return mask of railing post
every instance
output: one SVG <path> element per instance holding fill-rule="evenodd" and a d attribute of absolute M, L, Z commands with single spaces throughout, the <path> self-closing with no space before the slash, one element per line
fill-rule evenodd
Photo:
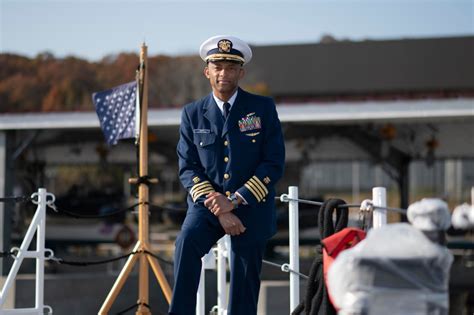
<path fill-rule="evenodd" d="M 373 197 L 372 198 L 373 203 L 374 207 L 373 214 L 373 228 L 379 228 L 387 224 L 387 211 L 388 210 L 384 209 L 377 208 L 377 206 L 382 207 L 386 207 L 387 205 L 386 194 L 386 188 L 384 187 L 374 187 L 372 190 Z"/>
<path fill-rule="evenodd" d="M 39 210 L 41 214 L 37 227 L 36 239 L 37 243 L 36 250 L 37 255 L 36 260 L 36 297 L 35 306 L 37 310 L 43 310 L 44 306 L 44 276 L 45 242 L 45 229 L 46 207 L 47 198 L 46 193 L 46 189 L 40 188 L 38 192 Z"/>
<path fill-rule="evenodd" d="M 217 283 L 218 315 L 223 315 L 227 314 L 227 293 L 226 270 L 226 260 L 229 255 L 230 248 L 227 248 L 226 243 L 226 239 L 229 246 L 230 244 L 230 236 L 226 235 L 220 239 L 217 244 L 218 251 L 217 260 Z"/>
<path fill-rule="evenodd" d="M 196 315 L 205 315 L 205 269 L 215 269 L 216 265 L 215 261 L 216 259 L 213 248 L 205 256 L 203 256 L 201 260 L 202 264 L 200 279 L 196 300 Z"/>
<path fill-rule="evenodd" d="M 299 272 L 299 236 L 298 207 L 298 186 L 289 186 L 289 194 L 288 196 L 290 200 L 289 203 L 289 245 L 290 257 L 289 261 L 290 267 L 293 271 Z M 300 297 L 300 282 L 299 275 L 294 273 L 290 273 L 290 313 L 298 306 Z"/>
<path fill-rule="evenodd" d="M 205 270 L 204 261 L 202 264 L 200 279 L 196 300 L 196 315 L 205 315 Z"/>
<path fill-rule="evenodd" d="M 54 203 L 54 195 L 50 194 L 43 188 L 39 188 L 38 193 L 33 194 L 32 199 L 35 195 L 39 200 L 32 202 L 38 205 L 35 213 L 28 229 L 21 244 L 20 248 L 16 248 L 14 261 L 0 294 L 0 314 L 43 314 L 46 309 L 50 315 L 52 312 L 51 307 L 44 305 L 44 275 L 45 245 L 45 225 L 46 215 L 47 195 L 51 196 L 51 202 Z M 6 297 L 13 284 L 16 278 L 21 265 L 25 258 L 36 258 L 36 264 L 35 297 L 35 308 L 9 309 L 3 309 Z M 35 234 L 36 232 L 36 250 L 28 250 Z M 49 250 L 49 257 L 53 256 L 52 250 Z"/>

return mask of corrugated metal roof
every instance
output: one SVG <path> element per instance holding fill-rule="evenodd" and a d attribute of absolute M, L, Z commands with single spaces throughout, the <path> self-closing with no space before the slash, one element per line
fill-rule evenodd
<path fill-rule="evenodd" d="M 375 121 L 412 121 L 429 120 L 435 122 L 450 119 L 474 119 L 474 98 L 463 98 L 461 99 L 417 100 L 366 102 L 357 102 L 322 104 L 318 103 L 292 104 L 278 104 L 277 108 L 282 122 L 304 122 L 327 123 Z M 48 113 L 8 114 L 0 115 L 0 130 L 50 129 L 70 129 L 99 128 L 99 122 L 95 112 L 66 112 L 62 113 Z M 180 123 L 181 109 L 175 109 L 159 110 L 153 109 L 149 110 L 148 121 L 150 127 L 169 126 L 178 126 Z"/>

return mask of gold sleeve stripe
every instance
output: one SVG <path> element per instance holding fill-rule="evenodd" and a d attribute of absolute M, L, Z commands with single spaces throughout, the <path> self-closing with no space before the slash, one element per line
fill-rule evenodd
<path fill-rule="evenodd" d="M 193 201 L 195 201 L 200 197 L 207 194 L 216 191 L 212 188 L 207 188 L 209 189 L 202 190 L 198 192 L 197 191 L 195 195 L 193 195 Z"/>
<path fill-rule="evenodd" d="M 254 183 L 252 183 L 249 179 L 245 185 L 254 195 L 258 201 L 262 200 L 264 196 L 263 195 L 261 191 L 256 187 Z"/>
<path fill-rule="evenodd" d="M 209 181 L 204 181 L 199 183 L 198 183 L 193 186 L 193 188 L 203 186 L 207 184 L 211 184 L 210 183 Z"/>
<path fill-rule="evenodd" d="M 259 185 L 264 191 L 266 196 L 267 193 L 268 195 L 268 190 L 264 184 L 257 176 L 253 176 L 252 178 L 256 180 L 257 184 L 259 184 Z"/>
<path fill-rule="evenodd" d="M 204 189 L 213 188 L 209 183 L 208 185 L 202 186 L 192 190 L 191 193 L 193 195 L 198 192 Z"/>
<path fill-rule="evenodd" d="M 193 201 L 195 201 L 200 197 L 204 195 L 206 195 L 212 192 L 214 192 L 214 190 L 210 190 L 208 191 L 204 191 L 198 194 L 194 197 L 193 196 Z"/>
<path fill-rule="evenodd" d="M 261 195 L 263 199 L 266 195 L 265 191 L 261 188 L 257 181 L 254 180 L 256 179 L 250 178 L 248 182 L 251 182 L 255 187 L 261 194 Z"/>
<path fill-rule="evenodd" d="M 213 187 L 209 181 L 203 181 L 203 182 L 196 184 L 191 188 L 190 193 L 192 197 L 193 201 L 195 201 L 201 196 L 215 191 Z"/>
<path fill-rule="evenodd" d="M 258 192 L 255 191 L 254 188 L 247 183 L 245 183 L 244 186 L 254 195 L 258 202 L 262 201 L 261 200 L 261 198 L 258 193 Z"/>
<path fill-rule="evenodd" d="M 210 184 L 192 191 L 191 195 L 193 195 L 193 196 L 201 192 L 202 191 L 206 190 L 213 189 L 213 188 Z"/>
<path fill-rule="evenodd" d="M 203 182 L 196 184 L 192 187 L 190 191 L 191 193 L 195 190 L 201 187 L 207 186 L 211 184 L 210 183 L 209 181 L 203 181 Z"/>
<path fill-rule="evenodd" d="M 210 185 L 203 187 L 201 187 L 197 189 L 192 192 L 192 195 L 194 195 L 202 191 L 212 189 L 214 188 Z"/>

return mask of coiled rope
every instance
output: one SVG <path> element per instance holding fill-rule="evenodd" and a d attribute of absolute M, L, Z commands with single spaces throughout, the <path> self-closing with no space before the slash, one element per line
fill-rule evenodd
<path fill-rule="evenodd" d="M 293 311 L 292 315 L 306 314 L 307 315 L 336 315 L 337 313 L 330 301 L 325 283 L 324 284 L 322 245 L 316 246 L 316 256 L 312 264 L 310 271 L 305 298 Z M 318 221 L 320 236 L 321 240 L 338 232 L 347 227 L 348 221 L 348 208 L 340 206 L 346 204 L 345 200 L 337 199 L 329 199 L 322 204 L 318 214 Z M 334 210 L 336 213 L 335 223 L 333 220 L 333 216 Z"/>

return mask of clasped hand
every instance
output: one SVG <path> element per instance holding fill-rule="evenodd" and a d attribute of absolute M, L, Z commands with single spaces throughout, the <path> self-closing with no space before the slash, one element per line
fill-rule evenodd
<path fill-rule="evenodd" d="M 222 194 L 218 192 L 212 192 L 206 196 L 206 200 L 204 201 L 204 205 L 217 217 L 221 225 L 227 234 L 232 235 L 238 235 L 242 233 L 246 230 L 239 218 L 231 212 L 233 209 L 233 205 L 229 199 Z"/>

